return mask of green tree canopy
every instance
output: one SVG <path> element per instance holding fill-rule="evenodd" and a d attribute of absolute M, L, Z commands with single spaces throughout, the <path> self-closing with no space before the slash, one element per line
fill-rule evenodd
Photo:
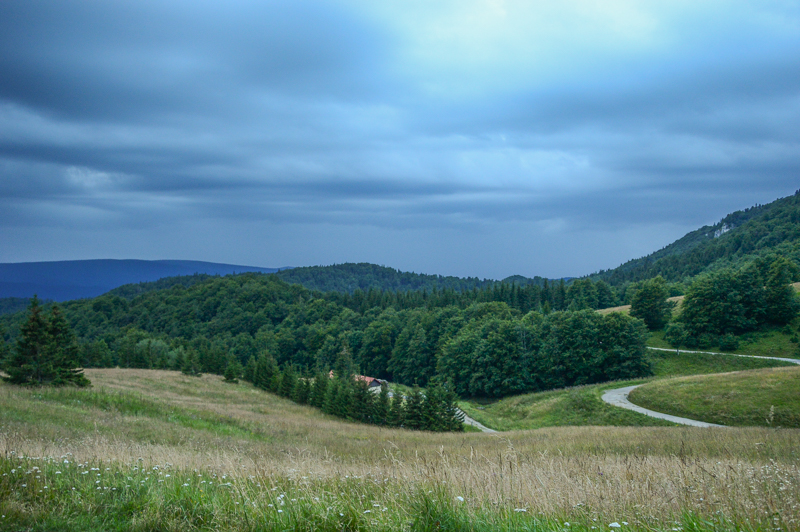
<path fill-rule="evenodd" d="M 675 304 L 667 300 L 668 292 L 666 282 L 661 276 L 657 276 L 642 283 L 638 291 L 632 297 L 630 315 L 642 319 L 650 330 L 659 330 L 663 328 L 670 319 Z"/>
<path fill-rule="evenodd" d="M 14 348 L 6 358 L 3 367 L 8 376 L 3 379 L 13 384 L 30 385 L 65 385 L 86 386 L 90 384 L 79 365 L 79 349 L 74 333 L 58 307 L 53 305 L 49 318 L 45 316 L 37 297 L 33 296 L 28 311 L 28 318 L 22 325 Z"/>

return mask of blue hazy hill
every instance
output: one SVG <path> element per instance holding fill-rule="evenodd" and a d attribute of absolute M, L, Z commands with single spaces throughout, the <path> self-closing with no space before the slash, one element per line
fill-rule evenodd
<path fill-rule="evenodd" d="M 27 298 L 37 294 L 39 298 L 57 301 L 94 297 L 126 284 L 156 281 L 166 277 L 200 274 L 219 275 L 248 272 L 273 273 L 284 268 L 268 268 L 197 261 L 171 260 L 125 260 L 99 259 L 90 260 L 14 263 L 0 263 L 0 298 L 14 297 L 19 298 Z"/>

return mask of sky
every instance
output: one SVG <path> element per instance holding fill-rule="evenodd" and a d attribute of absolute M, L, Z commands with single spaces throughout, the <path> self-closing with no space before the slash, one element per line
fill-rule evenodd
<path fill-rule="evenodd" d="M 328 1 L 3 0 L 0 4 L 0 262 L 117 258 L 198 260 L 268 267 L 367 262 L 423 273 L 499 279 L 512 275 L 557 277 L 586 275 L 643 256 L 733 211 L 793 194 L 800 186 L 800 3 L 792 1 L 432 0 Z"/>

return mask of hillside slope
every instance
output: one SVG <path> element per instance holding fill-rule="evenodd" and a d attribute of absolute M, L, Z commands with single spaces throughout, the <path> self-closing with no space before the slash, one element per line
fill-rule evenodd
<path fill-rule="evenodd" d="M 705 226 L 693 231 L 671 244 L 647 256 L 629 261 L 614 269 L 601 271 L 590 276 L 594 280 L 604 280 L 612 285 L 644 280 L 660 275 L 668 281 L 680 281 L 707 271 L 744 262 L 768 253 L 779 253 L 798 261 L 800 257 L 800 190 L 793 195 L 779 199 L 766 205 L 759 205 L 729 214 L 713 226 Z"/>

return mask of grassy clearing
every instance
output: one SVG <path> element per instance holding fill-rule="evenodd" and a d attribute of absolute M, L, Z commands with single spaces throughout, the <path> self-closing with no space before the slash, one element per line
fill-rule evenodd
<path fill-rule="evenodd" d="M 458 404 L 469 416 L 490 428 L 501 431 L 524 430 L 561 426 L 673 426 L 674 424 L 606 404 L 600 399 L 605 390 L 647 381 L 639 380 L 585 386 L 516 396 L 485 404 L 471 401 L 463 401 Z"/>
<path fill-rule="evenodd" d="M 800 427 L 800 367 L 776 368 L 698 377 L 686 377 L 650 383 L 634 390 L 630 395 L 630 400 L 636 404 L 656 411 L 731 426 L 757 426 Z"/>
<path fill-rule="evenodd" d="M 735 350 L 735 354 L 788 358 L 800 359 L 800 344 L 793 342 L 792 338 L 800 335 L 797 331 L 800 324 L 794 323 L 790 327 L 788 334 L 782 330 L 774 330 L 749 333 L 740 337 L 739 347 Z M 663 331 L 656 331 L 651 333 L 646 346 L 670 349 L 675 349 L 665 340 Z M 719 351 L 718 347 L 694 348 L 691 350 L 708 351 Z"/>
<path fill-rule="evenodd" d="M 226 385 L 217 377 L 188 378 L 176 373 L 138 370 L 95 370 L 88 372 L 96 389 L 52 393 L 0 385 L 0 516 L 0 530 L 562 530 L 604 530 L 614 521 L 631 530 L 796 530 L 800 527 L 799 431 L 756 428 L 710 430 L 672 427 L 562 427 L 497 435 L 419 433 L 345 423 L 243 385 Z M 169 419 L 202 418 L 207 424 L 194 425 Z"/>
<path fill-rule="evenodd" d="M 791 363 L 766 359 L 756 359 L 724 355 L 712 355 L 708 354 L 680 352 L 680 353 L 662 351 L 648 350 L 647 355 L 653 369 L 654 375 L 658 377 L 667 377 L 709 374 L 758 369 L 773 367 L 790 367 L 795 365 Z"/>
<path fill-rule="evenodd" d="M 491 428 L 503 431 L 536 429 L 545 427 L 579 425 L 626 426 L 670 426 L 668 422 L 611 406 L 601 401 L 602 393 L 608 389 L 647 382 L 654 379 L 642 379 L 634 381 L 607 383 L 522 395 L 482 404 L 474 401 L 461 401 L 460 406 L 471 417 Z M 732 356 L 652 351 L 646 353 L 654 371 L 655 378 L 664 378 L 687 375 L 710 374 L 772 367 L 793 366 L 788 362 L 745 358 Z"/>

